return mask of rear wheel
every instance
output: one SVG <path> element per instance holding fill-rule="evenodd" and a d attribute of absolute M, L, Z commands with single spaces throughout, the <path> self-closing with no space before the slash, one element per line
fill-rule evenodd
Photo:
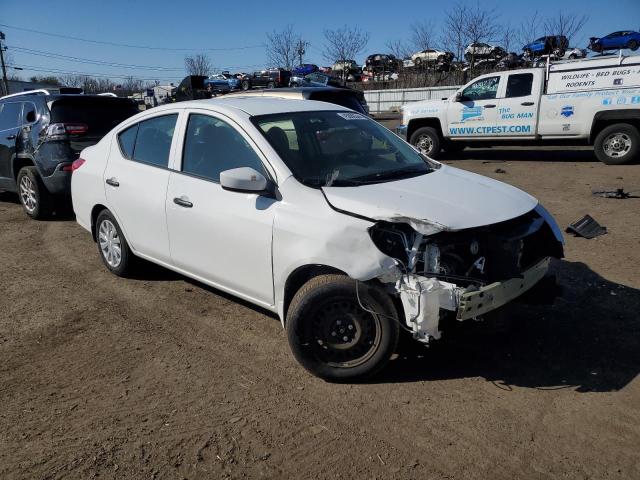
<path fill-rule="evenodd" d="M 21 168 L 17 176 L 18 192 L 20 201 L 26 214 L 33 219 L 40 220 L 48 218 L 52 214 L 53 201 L 53 197 L 46 188 L 35 166 L 28 166 Z"/>
<path fill-rule="evenodd" d="M 268 89 L 272 89 L 276 86 L 274 82 L 268 82 L 267 87 Z"/>
<path fill-rule="evenodd" d="M 110 211 L 104 209 L 97 217 L 95 229 L 98 249 L 102 260 L 106 267 L 113 273 L 118 276 L 126 276 L 131 270 L 134 257 L 122 232 L 120 227 Z"/>
<path fill-rule="evenodd" d="M 423 154 L 432 158 L 437 158 L 441 153 L 441 140 L 437 130 L 431 127 L 423 127 L 416 130 L 410 137 L 410 143 L 415 147 Z"/>
<path fill-rule="evenodd" d="M 634 40 L 630 40 L 627 45 L 627 48 L 633 51 L 637 50 L 639 46 L 639 45 L 638 41 Z"/>
<path fill-rule="evenodd" d="M 637 128 L 632 125 L 621 123 L 608 126 L 601 131 L 596 137 L 594 144 L 594 150 L 597 157 L 602 163 L 613 165 L 627 164 L 637 160 L 640 152 L 640 134 Z"/>
<path fill-rule="evenodd" d="M 242 90 L 246 90 L 245 91 L 250 89 L 250 83 L 246 80 L 244 81 L 242 81 L 241 86 Z"/>
<path fill-rule="evenodd" d="M 359 283 L 343 275 L 321 275 L 310 280 L 297 292 L 292 301 L 287 314 L 287 333 L 290 346 L 295 357 L 302 366 L 316 376 L 332 381 L 347 381 L 371 376 L 377 373 L 387 364 L 397 345 L 399 333 L 399 325 L 396 310 L 390 298 L 382 289 L 363 283 Z M 362 309 L 357 296 L 363 304 L 369 311 Z"/>

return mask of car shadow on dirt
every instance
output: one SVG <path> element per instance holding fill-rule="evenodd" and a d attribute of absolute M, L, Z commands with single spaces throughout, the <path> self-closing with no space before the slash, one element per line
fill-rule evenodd
<path fill-rule="evenodd" d="M 372 382 L 377 383 L 410 382 L 475 377 L 483 377 L 500 388 L 509 390 L 512 386 L 546 389 L 570 388 L 580 392 L 607 392 L 620 390 L 635 378 L 640 369 L 640 290 L 620 285 L 602 278 L 583 263 L 561 261 L 554 264 L 553 269 L 564 291 L 553 305 L 515 305 L 509 312 L 507 325 L 498 325 L 490 321 L 456 323 L 454 331 L 445 332 L 442 339 L 428 348 L 411 341 L 402 343 L 398 357 Z"/>
<path fill-rule="evenodd" d="M 546 149 L 538 148 L 530 148 L 528 149 L 520 148 L 499 147 L 501 148 L 467 148 L 462 151 L 453 153 L 444 153 L 440 159 L 445 162 L 451 161 L 454 165 L 456 160 L 476 160 L 488 163 L 516 162 L 523 161 L 548 162 L 598 162 L 591 148 L 581 149 L 575 147 Z"/>

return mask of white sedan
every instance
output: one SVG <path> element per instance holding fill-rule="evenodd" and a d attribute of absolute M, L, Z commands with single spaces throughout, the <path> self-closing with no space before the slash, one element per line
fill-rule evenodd
<path fill-rule="evenodd" d="M 511 186 L 432 161 L 370 118 L 345 108 L 322 102 L 236 96 L 168 105 L 143 112 L 123 122 L 92 147 L 86 148 L 73 166 L 72 185 L 73 204 L 78 223 L 92 234 L 105 267 L 120 277 L 129 274 L 139 258 L 151 261 L 279 314 L 295 357 L 309 372 L 332 381 L 370 376 L 384 367 L 396 348 L 400 329 L 409 330 L 416 340 L 427 343 L 440 337 L 443 318 L 462 320 L 479 317 L 524 293 L 544 276 L 551 256 L 562 256 L 562 237 L 554 221 L 533 197 Z"/>
<path fill-rule="evenodd" d="M 453 58 L 453 55 L 451 53 L 434 49 L 427 49 L 417 52 L 411 56 L 411 59 L 416 67 L 421 65 L 449 60 L 450 62 Z"/>

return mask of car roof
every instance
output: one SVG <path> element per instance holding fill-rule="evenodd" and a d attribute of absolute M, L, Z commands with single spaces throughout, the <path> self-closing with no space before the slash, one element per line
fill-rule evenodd
<path fill-rule="evenodd" d="M 240 111 L 250 116 L 255 116 L 271 114 L 294 112 L 315 111 L 327 111 L 327 103 L 323 102 L 310 100 L 302 101 L 299 99 L 265 96 L 235 94 L 234 95 L 205 100 L 199 100 L 189 101 L 157 107 L 153 110 L 161 110 L 176 108 L 200 108 L 217 110 Z M 348 108 L 337 105 L 332 105 L 330 110 L 341 110 L 350 111 Z"/>

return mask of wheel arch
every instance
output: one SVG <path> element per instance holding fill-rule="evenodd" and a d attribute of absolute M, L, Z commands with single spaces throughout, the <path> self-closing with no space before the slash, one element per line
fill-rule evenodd
<path fill-rule="evenodd" d="M 12 172 L 13 179 L 17 182 L 18 173 L 23 167 L 31 166 L 35 167 L 40 174 L 40 171 L 36 163 L 32 157 L 28 156 L 21 156 L 15 155 L 11 162 L 12 168 Z"/>
<path fill-rule="evenodd" d="M 289 274 L 285 282 L 284 288 L 283 305 L 283 312 L 282 321 L 284 326 L 286 319 L 289 307 L 294 296 L 306 282 L 317 276 L 329 274 L 335 274 L 348 276 L 345 272 L 337 268 L 328 265 L 320 264 L 307 264 L 298 267 Z"/>
<path fill-rule="evenodd" d="M 91 232 L 93 240 L 96 241 L 96 223 L 97 219 L 101 212 L 105 210 L 110 210 L 104 205 L 100 204 L 96 204 L 92 209 L 90 219 L 91 217 Z"/>
<path fill-rule="evenodd" d="M 593 144 L 598 134 L 605 128 L 610 125 L 617 123 L 626 123 L 633 126 L 640 131 L 640 110 L 636 109 L 623 109 L 619 110 L 603 111 L 595 113 L 589 136 L 589 143 Z"/>
<path fill-rule="evenodd" d="M 416 130 L 423 127 L 430 127 L 435 128 L 439 135 L 442 140 L 444 138 L 443 133 L 441 122 L 439 118 L 433 117 L 426 118 L 419 118 L 410 120 L 407 127 L 407 141 L 410 141 L 411 137 Z"/>

